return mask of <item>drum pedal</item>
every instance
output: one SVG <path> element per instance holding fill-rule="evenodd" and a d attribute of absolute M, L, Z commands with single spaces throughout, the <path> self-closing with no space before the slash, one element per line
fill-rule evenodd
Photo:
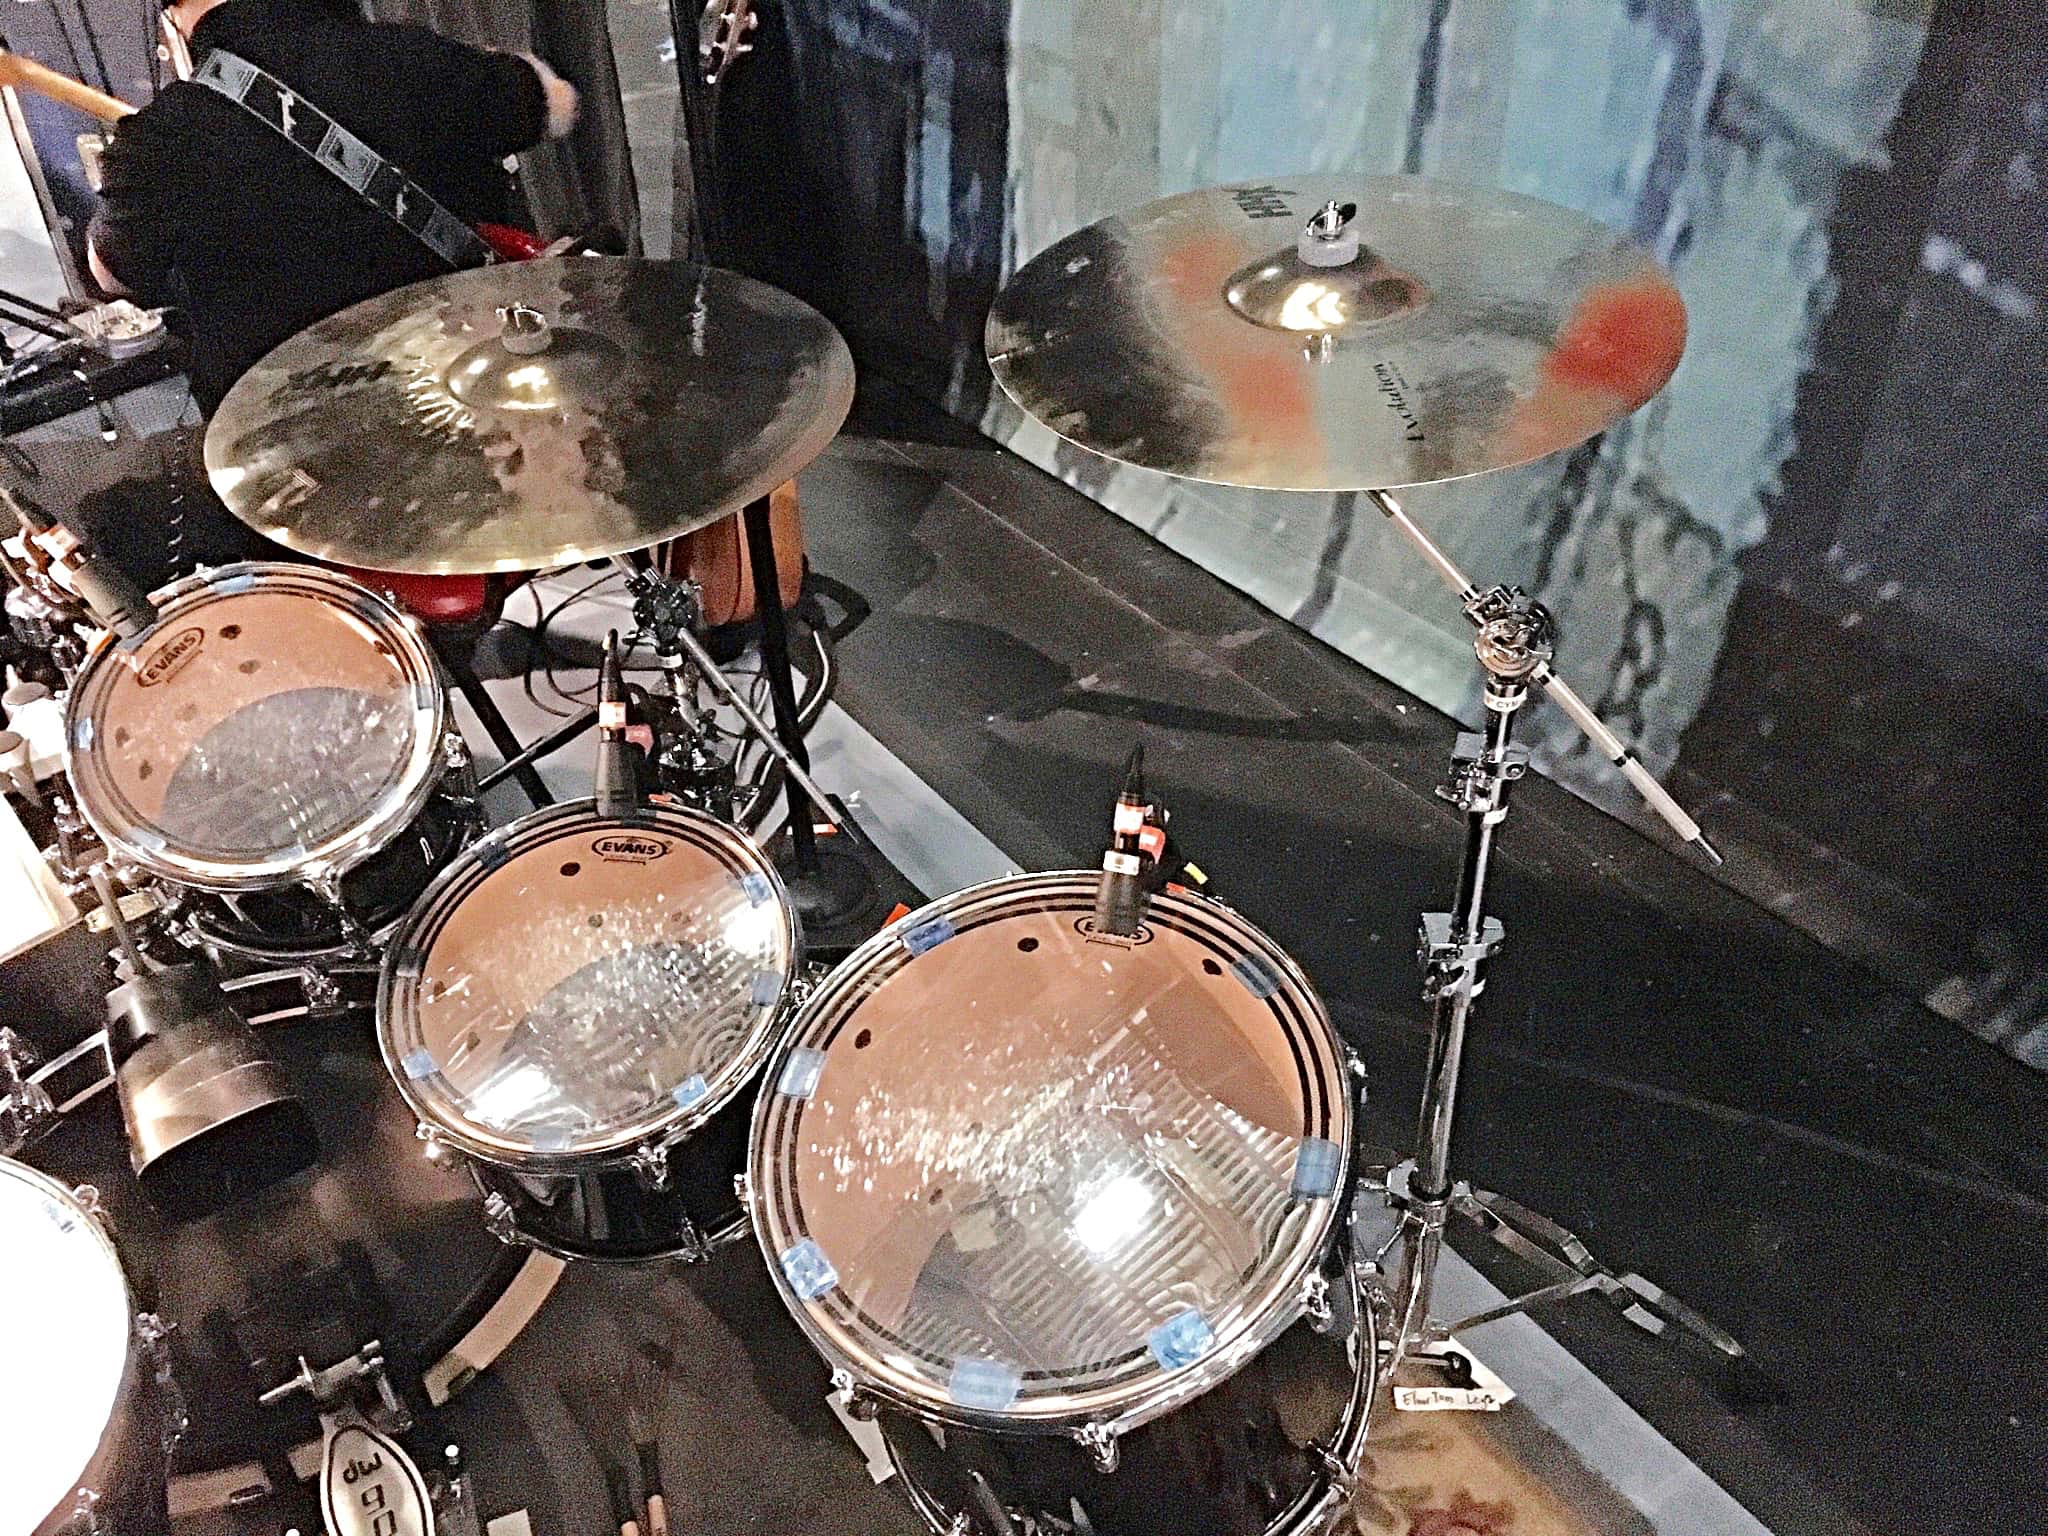
<path fill-rule="evenodd" d="M 330 1536 L 435 1536 L 435 1511 L 427 1481 L 406 1450 L 353 1401 L 359 1385 L 373 1384 L 378 1395 L 377 1416 L 402 1431 L 412 1420 L 387 1376 L 381 1343 L 373 1341 L 333 1366 L 316 1369 L 301 1355 L 296 1375 L 259 1395 L 258 1402 L 269 1406 L 303 1392 L 314 1400 L 324 1430 L 318 1492 L 323 1522 Z"/>

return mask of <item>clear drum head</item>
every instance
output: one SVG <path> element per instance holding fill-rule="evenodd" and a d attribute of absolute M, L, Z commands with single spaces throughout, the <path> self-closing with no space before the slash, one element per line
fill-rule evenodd
<path fill-rule="evenodd" d="M 628 822 L 603 818 L 586 800 L 538 812 L 475 843 L 437 879 L 391 939 L 378 994 L 378 1033 L 386 1064 L 423 1125 L 483 1161 L 536 1171 L 583 1169 L 686 1134 L 733 1098 L 761 1067 L 801 952 L 795 914 L 769 861 L 739 831 L 694 812 L 654 808 Z"/>
<path fill-rule="evenodd" d="M 1344 1052 L 1307 980 L 1276 945 L 1224 906 L 1179 892 L 1155 899 L 1137 942 L 1094 939 L 1088 930 L 1098 876 L 1064 872 L 1000 880 L 933 903 L 867 942 L 808 1000 L 765 1075 L 749 1152 L 753 1223 L 786 1302 L 824 1353 L 882 1396 L 930 1417 L 1021 1429 L 1140 1423 L 1227 1377 L 1295 1320 L 1305 1279 L 1326 1253 L 1349 1160 L 1352 1110 Z"/>
<path fill-rule="evenodd" d="M 102 1229 L 68 1188 L 23 1164 L 0 1157 L 0 1317 L 6 1318 L 7 1385 L 0 1392 L 0 1531 L 34 1531 L 85 1477 L 114 1420 L 129 1359 L 131 1316 L 127 1286 L 117 1257 Z"/>
<path fill-rule="evenodd" d="M 67 705 L 67 768 L 87 820 L 110 848 L 164 878 L 218 890 L 262 888 L 316 872 L 341 872 L 375 853 L 420 811 L 439 776 L 445 705 L 431 654 L 388 602 L 346 577 L 305 566 L 251 562 L 207 572 L 158 593 L 159 620 L 141 640 L 125 646 L 105 637 L 82 668 Z"/>

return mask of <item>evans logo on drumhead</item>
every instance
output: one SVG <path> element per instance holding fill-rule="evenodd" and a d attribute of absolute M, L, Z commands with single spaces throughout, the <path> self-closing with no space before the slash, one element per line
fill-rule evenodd
<path fill-rule="evenodd" d="M 206 633 L 196 626 L 179 632 L 163 643 L 144 660 L 137 673 L 138 686 L 148 688 L 167 680 L 199 653 Z"/>
<path fill-rule="evenodd" d="M 613 862 L 647 863 L 664 856 L 672 846 L 667 841 L 644 835 L 616 834 L 599 838 L 593 844 L 593 852 L 604 861 Z"/>

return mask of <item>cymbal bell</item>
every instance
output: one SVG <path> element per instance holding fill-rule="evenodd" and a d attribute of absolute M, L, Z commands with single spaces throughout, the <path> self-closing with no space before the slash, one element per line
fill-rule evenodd
<path fill-rule="evenodd" d="M 1028 261 L 996 297 L 985 340 L 994 375 L 1018 406 L 1067 440 L 1113 460 L 1183 478 L 1250 488 L 1322 492 L 1384 490 L 1447 481 L 1525 463 L 1586 440 L 1644 404 L 1677 368 L 1686 335 L 1684 301 L 1650 254 L 1588 216 L 1519 194 L 1422 178 L 1313 175 L 1187 192 L 1080 229 Z"/>
<path fill-rule="evenodd" d="M 232 387 L 206 432 L 205 458 L 212 485 L 236 516 L 280 544 L 335 563 L 401 573 L 463 574 L 532 569 L 643 549 L 719 520 L 791 477 L 829 443 L 851 407 L 855 373 L 846 343 L 825 317 L 793 296 L 736 273 L 689 263 L 569 256 L 462 270 L 375 297 L 314 325 L 269 353 Z"/>

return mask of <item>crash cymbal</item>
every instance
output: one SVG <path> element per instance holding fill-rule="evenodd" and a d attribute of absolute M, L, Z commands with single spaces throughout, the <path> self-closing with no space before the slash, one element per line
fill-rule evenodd
<path fill-rule="evenodd" d="M 1649 254 L 1587 216 L 1518 194 L 1419 178 L 1311 176 L 1185 193 L 1078 230 L 1029 261 L 997 296 L 985 338 L 995 376 L 1020 407 L 1069 441 L 1109 458 L 1176 476 L 1244 487 L 1313 491 L 1389 489 L 1461 478 L 1526 462 L 1587 439 L 1648 401 L 1676 368 L 1686 335 L 1683 300 Z"/>
<path fill-rule="evenodd" d="M 691 264 L 573 256 L 461 271 L 378 296 L 317 324 L 277 347 L 234 385 L 208 428 L 204 454 L 213 486 L 236 515 L 274 541 L 329 561 L 387 571 L 449 575 L 536 568 L 645 548 L 718 520 L 792 476 L 832 439 L 852 403 L 854 372 L 847 346 L 828 320 L 794 297 L 735 273 Z"/>

